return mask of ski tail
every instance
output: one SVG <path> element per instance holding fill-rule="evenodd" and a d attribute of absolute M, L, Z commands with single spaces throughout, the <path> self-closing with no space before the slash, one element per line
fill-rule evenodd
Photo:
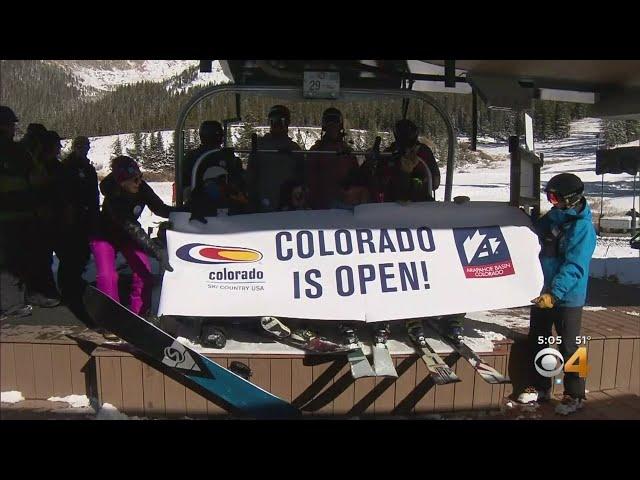
<path fill-rule="evenodd" d="M 475 370 L 481 377 L 485 381 L 491 384 L 502 384 L 511 383 L 510 379 L 482 360 L 468 345 L 463 342 L 457 345 L 449 338 L 440 331 L 438 327 L 427 321 L 424 326 L 431 332 L 439 337 L 443 341 L 463 357 Z"/>
<path fill-rule="evenodd" d="M 425 364 L 435 384 L 442 385 L 459 382 L 461 381 L 451 367 L 445 363 L 443 359 L 439 356 L 429 343 L 424 334 L 421 321 L 410 320 L 406 324 L 408 335 Z"/>

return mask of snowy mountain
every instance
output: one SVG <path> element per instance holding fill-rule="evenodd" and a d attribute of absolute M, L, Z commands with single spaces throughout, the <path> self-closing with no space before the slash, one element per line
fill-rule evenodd
<path fill-rule="evenodd" d="M 89 93 L 94 95 L 99 93 L 113 90 L 119 86 L 145 81 L 156 82 L 168 82 L 169 85 L 177 83 L 175 79 L 189 69 L 195 70 L 195 78 L 186 85 L 180 84 L 177 88 L 182 90 L 199 85 L 224 83 L 229 81 L 222 71 L 218 61 L 214 61 L 211 74 L 198 72 L 199 60 L 51 60 L 46 62 L 62 68 L 76 78 Z"/>

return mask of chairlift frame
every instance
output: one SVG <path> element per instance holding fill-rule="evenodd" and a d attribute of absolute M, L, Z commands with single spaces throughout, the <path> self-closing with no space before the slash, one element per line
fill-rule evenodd
<path fill-rule="evenodd" d="M 175 170 L 175 182 L 176 204 L 181 207 L 183 203 L 184 188 L 181 173 L 183 166 L 185 153 L 184 146 L 184 127 L 188 116 L 195 106 L 205 99 L 217 95 L 228 93 L 236 94 L 236 109 L 239 110 L 238 95 L 247 94 L 275 97 L 295 101 L 310 100 L 305 97 L 301 86 L 271 86 L 226 84 L 209 87 L 204 89 L 190 99 L 180 112 L 174 134 L 174 143 L 176 147 Z M 432 97 L 426 93 L 405 89 L 362 89 L 346 88 L 340 90 L 340 95 L 334 101 L 360 101 L 373 98 L 395 98 L 402 99 L 405 104 L 412 99 L 418 100 L 426 103 L 433 107 L 445 123 L 448 139 L 447 164 L 444 201 L 450 202 L 452 193 L 456 142 L 452 121 L 442 106 Z"/>

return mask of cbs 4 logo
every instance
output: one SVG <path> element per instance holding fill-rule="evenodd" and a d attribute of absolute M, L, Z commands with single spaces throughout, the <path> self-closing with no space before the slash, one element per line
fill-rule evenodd
<path fill-rule="evenodd" d="M 558 350 L 549 347 L 539 351 L 534 360 L 534 367 L 539 374 L 545 377 L 552 377 L 557 375 L 564 371 L 566 373 L 578 373 L 579 377 L 586 378 L 589 371 L 589 366 L 587 362 L 587 347 L 579 347 L 573 355 L 565 363 L 561 354 Z"/>

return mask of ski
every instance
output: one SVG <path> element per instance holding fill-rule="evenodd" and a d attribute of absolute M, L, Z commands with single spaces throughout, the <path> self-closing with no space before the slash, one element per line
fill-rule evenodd
<path fill-rule="evenodd" d="M 259 322 L 264 331 L 281 343 L 289 345 L 305 350 L 318 353 L 324 353 L 345 352 L 349 350 L 349 346 L 338 344 L 320 336 L 311 330 L 307 329 L 301 329 L 293 330 L 278 318 L 274 317 L 262 317 Z"/>
<path fill-rule="evenodd" d="M 442 359 L 429 344 L 425 336 L 421 320 L 409 320 L 406 324 L 408 334 L 410 338 L 430 373 L 435 384 L 442 385 L 451 383 L 460 382 L 460 380 L 455 373 Z"/>
<path fill-rule="evenodd" d="M 491 384 L 503 384 L 511 382 L 509 378 L 503 375 L 495 369 L 486 363 L 467 345 L 463 341 L 458 344 L 455 343 L 435 326 L 428 321 L 425 322 L 425 326 L 470 363 L 471 365 L 481 377 L 482 379 Z"/>
<path fill-rule="evenodd" d="M 355 379 L 366 377 L 373 377 L 377 376 L 375 372 L 364 353 L 361 345 L 353 328 L 346 326 L 342 326 L 341 330 L 346 339 L 349 350 L 348 349 L 347 357 L 350 365 L 352 377 Z"/>
<path fill-rule="evenodd" d="M 388 348 L 387 343 L 390 333 L 388 325 L 385 325 L 380 327 L 375 327 L 374 335 L 373 358 L 374 369 L 377 376 L 390 377 L 398 378 L 398 375 Z"/>
<path fill-rule="evenodd" d="M 146 320 L 132 312 L 92 286 L 87 286 L 83 295 L 83 301 L 88 314 L 97 323 L 137 348 L 146 355 L 161 363 L 190 382 L 201 387 L 205 396 L 222 399 L 240 413 L 256 418 L 279 418 L 290 417 L 300 414 L 299 410 L 287 402 L 275 396 L 182 344 L 173 337 Z"/>

